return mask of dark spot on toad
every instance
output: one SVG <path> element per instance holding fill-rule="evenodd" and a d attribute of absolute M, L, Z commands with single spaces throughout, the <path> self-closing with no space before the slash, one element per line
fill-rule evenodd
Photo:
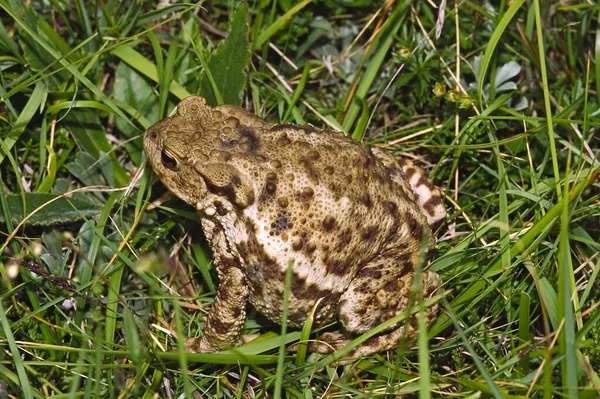
<path fill-rule="evenodd" d="M 303 241 L 301 238 L 297 237 L 292 242 L 292 249 L 295 251 L 299 251 L 303 246 Z"/>
<path fill-rule="evenodd" d="M 370 196 L 367 192 L 363 192 L 365 193 L 362 193 L 360 200 L 367 208 L 371 208 L 372 206 L 372 201 Z"/>
<path fill-rule="evenodd" d="M 416 173 L 416 169 L 414 168 L 408 168 L 404 170 L 405 177 L 408 179 L 406 180 L 410 180 L 412 176 Z"/>
<path fill-rule="evenodd" d="M 275 220 L 271 223 L 271 227 L 274 234 L 278 235 L 289 228 L 289 221 L 287 215 L 283 214 L 279 214 Z"/>
<path fill-rule="evenodd" d="M 221 319 L 211 318 L 210 323 L 210 325 L 218 335 L 223 335 L 227 333 L 232 330 L 233 326 L 233 324 L 222 320 Z"/>
<path fill-rule="evenodd" d="M 368 168 L 371 163 L 372 160 L 370 154 L 366 153 L 361 153 L 359 159 L 360 157 L 360 163 L 365 169 Z"/>
<path fill-rule="evenodd" d="M 297 196 L 298 196 L 300 200 L 306 201 L 311 199 L 312 198 L 314 194 L 314 190 L 310 187 L 306 186 L 301 191 L 297 192 Z"/>
<path fill-rule="evenodd" d="M 315 150 L 312 150 L 307 153 L 307 158 L 313 161 L 319 160 L 320 156 L 319 152 Z"/>
<path fill-rule="evenodd" d="M 391 280 L 393 281 L 390 281 L 384 285 L 383 290 L 390 293 L 398 292 L 399 291 L 398 286 L 398 282 L 395 280 Z"/>
<path fill-rule="evenodd" d="M 310 254 L 311 254 L 315 251 L 316 247 L 316 244 L 312 242 L 309 242 L 305 247 L 305 253 Z"/>
<path fill-rule="evenodd" d="M 254 254 L 256 260 L 252 263 L 253 267 L 252 272 L 246 274 L 247 278 L 250 282 L 258 285 L 262 288 L 264 286 L 266 281 L 274 281 L 281 280 L 283 276 L 279 267 L 275 260 L 267 255 L 264 251 L 264 248 L 257 243 L 257 249 Z"/>
<path fill-rule="evenodd" d="M 423 174 L 424 175 L 421 175 L 417 183 L 417 187 L 423 185 L 431 189 L 432 187 L 431 181 Z"/>
<path fill-rule="evenodd" d="M 325 263 L 327 272 L 334 275 L 340 276 L 344 276 L 347 272 L 349 265 L 346 261 L 339 259 L 332 259 L 328 257 Z"/>
<path fill-rule="evenodd" d="M 214 204 L 215 207 L 218 215 L 222 216 L 226 215 L 228 211 L 227 210 L 220 201 L 215 201 Z"/>
<path fill-rule="evenodd" d="M 271 160 L 271 164 L 273 167 L 274 168 L 278 169 L 282 167 L 282 165 L 281 161 L 277 160 L 273 160 L 272 162 Z"/>
<path fill-rule="evenodd" d="M 278 205 L 283 208 L 287 208 L 288 204 L 289 206 L 289 201 L 287 197 L 278 197 L 277 200 Z"/>
<path fill-rule="evenodd" d="M 421 226 L 416 219 L 415 220 L 412 216 L 408 216 L 407 221 L 407 223 L 411 232 L 412 236 L 419 239 L 421 238 L 423 234 L 423 230 Z"/>
<path fill-rule="evenodd" d="M 263 202 L 268 202 L 274 199 L 277 189 L 277 176 L 274 172 L 267 173 L 265 184 L 260 196 L 259 201 L 265 203 Z"/>
<path fill-rule="evenodd" d="M 382 276 L 382 272 L 372 267 L 365 267 L 358 273 L 358 277 L 371 279 L 375 280 L 379 280 Z"/>
<path fill-rule="evenodd" d="M 246 146 L 249 152 L 255 152 L 259 150 L 260 146 L 260 141 L 253 130 L 249 127 L 242 125 L 238 125 L 237 129 L 240 136 L 243 140 L 243 142 L 247 144 Z"/>
<path fill-rule="evenodd" d="M 376 226 L 365 226 L 361 231 L 361 235 L 362 239 L 366 240 L 370 240 L 374 239 L 378 231 L 378 227 Z"/>
<path fill-rule="evenodd" d="M 241 207 L 245 207 L 254 202 L 254 194 L 252 191 L 245 193 L 247 196 L 247 198 L 243 196 L 243 199 L 238 200 L 236 197 L 235 188 L 239 187 L 242 183 L 240 179 L 237 175 L 233 175 L 229 183 L 223 186 L 219 186 L 214 184 L 210 179 L 205 179 L 206 186 L 209 191 L 217 195 L 226 197 L 229 201 Z"/>
<path fill-rule="evenodd" d="M 423 209 L 430 215 L 434 215 L 435 213 L 435 208 L 439 205 L 441 204 L 441 200 L 439 196 L 434 195 L 428 200 L 423 204 Z"/>
<path fill-rule="evenodd" d="M 318 184 L 319 182 L 319 174 L 310 161 L 304 158 L 303 158 L 299 160 L 299 164 L 305 169 L 307 175 L 313 184 Z"/>
<path fill-rule="evenodd" d="M 331 215 L 329 214 L 327 215 L 326 215 L 322 221 L 322 225 L 324 230 L 328 232 L 332 230 L 334 226 L 335 222 L 335 218 Z"/>
<path fill-rule="evenodd" d="M 395 214 L 398 208 L 397 204 L 396 203 L 391 201 L 387 201 L 385 205 L 386 205 L 386 207 L 391 214 Z"/>
<path fill-rule="evenodd" d="M 306 281 L 306 277 L 303 277 L 298 274 L 299 273 L 293 272 L 292 277 L 291 283 L 290 290 L 295 297 L 297 298 L 301 296 L 301 294 L 305 287 Z"/>
<path fill-rule="evenodd" d="M 287 135 L 286 133 L 282 134 L 276 142 L 276 145 L 279 146 L 286 146 L 290 144 L 291 142 L 291 141 Z"/>
<path fill-rule="evenodd" d="M 299 128 L 301 128 L 308 134 L 315 132 L 316 130 L 313 125 L 308 124 L 303 126 Z"/>

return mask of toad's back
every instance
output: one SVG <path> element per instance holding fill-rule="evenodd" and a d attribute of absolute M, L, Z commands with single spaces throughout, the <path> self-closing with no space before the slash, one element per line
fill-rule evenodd
<path fill-rule="evenodd" d="M 280 318 L 280 306 L 273 306 L 281 301 L 284 288 L 283 276 L 289 261 L 293 261 L 292 301 L 305 304 L 297 313 L 305 316 L 319 298 L 325 298 L 318 315 L 327 320 L 335 310 L 335 303 L 361 269 L 378 258 L 395 259 L 395 267 L 411 270 L 418 261 L 419 246 L 423 238 L 429 241 L 426 248 L 431 249 L 434 244 L 426 216 L 415 201 L 413 192 L 399 165 L 385 152 L 367 149 L 341 133 L 315 129 L 310 126 L 276 125 L 246 131 L 257 150 L 256 156 L 248 152 L 236 153 L 239 165 L 249 165 L 248 175 L 254 176 L 254 202 L 243 210 L 243 217 L 253 233 L 236 243 L 248 269 L 247 274 L 251 289 L 251 302 L 264 313 L 274 319 Z M 300 324 L 306 317 L 299 317 Z"/>

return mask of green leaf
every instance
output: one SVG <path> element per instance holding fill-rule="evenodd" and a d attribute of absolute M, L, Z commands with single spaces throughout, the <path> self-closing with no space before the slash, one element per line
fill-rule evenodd
<path fill-rule="evenodd" d="M 100 165 L 93 156 L 86 152 L 79 152 L 76 156 L 75 161 L 68 163 L 66 166 L 69 172 L 87 186 L 102 185 L 106 184 L 106 181 L 102 178 Z M 106 162 L 107 158 L 103 158 L 103 161 Z"/>
<path fill-rule="evenodd" d="M 220 96 L 224 104 L 241 105 L 241 94 L 246 82 L 247 75 L 245 71 L 250 55 L 248 37 L 248 9 L 246 3 L 240 3 L 232 18 L 227 38 L 222 41 L 208 63 L 208 69 L 201 79 L 200 88 L 200 94 L 205 97 L 210 105 L 220 105 L 217 100 Z"/>
<path fill-rule="evenodd" d="M 8 209 L 12 223 L 17 224 L 23 222 L 23 215 L 31 215 L 28 219 L 26 223 L 30 225 L 41 226 L 46 226 L 76 222 L 88 217 L 92 217 L 97 215 L 102 211 L 99 207 L 91 202 L 85 201 L 80 198 L 68 198 L 57 194 L 43 193 L 24 193 L 26 208 L 24 213 L 21 196 L 16 194 L 7 194 L 6 198 Z M 5 224 L 4 215 L 0 213 L 0 223 Z M 35 214 L 31 213 L 40 208 Z"/>
<path fill-rule="evenodd" d="M 158 103 L 153 91 L 153 88 L 143 76 L 123 61 L 118 66 L 115 72 L 115 82 L 113 92 L 115 100 L 128 105 L 134 109 L 152 124 L 158 120 L 159 110 Z M 121 118 L 117 116 L 116 123 L 117 128 L 128 137 L 138 136 L 140 132 L 133 126 Z"/>
<path fill-rule="evenodd" d="M 146 355 L 146 351 L 139 334 L 137 328 L 134 318 L 131 311 L 127 308 L 125 308 L 123 313 L 124 319 L 124 329 L 126 342 L 129 349 L 130 357 L 133 361 L 134 365 L 139 366 L 143 360 Z"/>
<path fill-rule="evenodd" d="M 158 82 L 158 77 L 156 65 L 155 65 L 134 49 L 126 45 L 122 45 L 112 50 L 111 53 L 119 58 L 140 73 L 155 82 Z M 176 81 L 172 81 L 170 85 L 170 92 L 178 98 L 183 99 L 191 94 Z"/>
<path fill-rule="evenodd" d="M 510 82 L 510 80 L 519 74 L 521 70 L 521 66 L 515 61 L 510 61 L 502 66 L 496 73 L 494 81 L 494 86 L 497 90 L 501 87 L 507 83 L 512 83 L 514 86 L 515 91 L 517 89 L 515 82 Z"/>
<path fill-rule="evenodd" d="M 83 150 L 93 157 L 96 161 L 101 163 L 111 161 L 113 169 L 110 174 L 105 176 L 108 182 L 112 186 L 122 186 L 128 183 L 129 179 L 124 169 L 117 158 L 110 143 L 107 138 L 105 130 L 101 124 L 98 113 L 88 109 L 74 109 L 65 116 L 65 121 L 73 135 L 81 146 Z"/>

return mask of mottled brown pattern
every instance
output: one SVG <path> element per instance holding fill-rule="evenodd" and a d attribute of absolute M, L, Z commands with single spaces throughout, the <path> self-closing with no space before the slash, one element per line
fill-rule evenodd
<path fill-rule="evenodd" d="M 399 162 L 383 150 L 366 148 L 340 133 L 292 124 L 272 125 L 244 109 L 229 105 L 209 107 L 201 97 L 190 97 L 179 103 L 177 113 L 149 128 L 145 135 L 144 144 L 149 163 L 165 185 L 183 200 L 198 209 L 204 231 L 213 251 L 213 260 L 220 279 L 218 294 L 208 314 L 202 337 L 188 341 L 188 349 L 201 352 L 212 352 L 238 344 L 247 301 L 273 322 L 282 323 L 284 295 L 289 295 L 288 324 L 300 328 L 317 303 L 315 318 L 317 325 L 337 318 L 348 333 L 359 334 L 400 313 L 408 306 L 411 286 L 422 240 L 427 240 L 426 249 L 430 254 L 436 246 L 429 227 L 442 222 L 445 214 L 439 192 L 425 176 L 424 172 L 409 161 Z M 351 356 L 359 356 L 394 347 L 400 338 L 415 336 L 415 326 L 400 323 L 355 349 Z M 425 271 L 422 275 L 421 292 L 424 297 L 432 296 L 441 283 L 437 274 Z M 336 349 L 346 341 L 340 334 L 327 333 L 324 339 Z M 436 304 L 426 309 L 427 323 L 433 322 L 438 309 Z M 292 281 L 286 294 L 285 277 L 288 266 L 292 271 Z"/>
<path fill-rule="evenodd" d="M 260 141 L 251 127 L 240 125 L 237 127 L 240 137 L 240 142 L 241 140 L 240 149 L 246 152 L 256 153 L 260 148 Z"/>

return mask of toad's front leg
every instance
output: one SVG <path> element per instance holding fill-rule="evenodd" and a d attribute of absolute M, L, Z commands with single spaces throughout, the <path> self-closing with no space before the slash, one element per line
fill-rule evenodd
<path fill-rule="evenodd" d="M 187 338 L 186 347 L 188 351 L 199 353 L 213 353 L 231 347 L 240 345 L 240 335 L 246 315 L 246 308 L 249 292 L 246 280 L 243 273 L 235 262 L 224 249 L 226 245 L 224 233 L 217 226 L 203 220 L 204 230 L 213 250 L 213 261 L 218 270 L 219 280 L 218 293 L 206 317 L 202 336 L 198 338 Z"/>
<path fill-rule="evenodd" d="M 202 336 L 198 338 L 188 338 L 186 341 L 186 347 L 188 351 L 200 353 L 213 353 L 231 347 L 239 346 L 239 341 L 240 333 L 244 323 L 246 313 L 245 310 L 248 291 L 243 273 L 237 268 L 229 268 L 221 277 L 217 295 L 213 304 L 210 309 L 206 318 Z"/>

